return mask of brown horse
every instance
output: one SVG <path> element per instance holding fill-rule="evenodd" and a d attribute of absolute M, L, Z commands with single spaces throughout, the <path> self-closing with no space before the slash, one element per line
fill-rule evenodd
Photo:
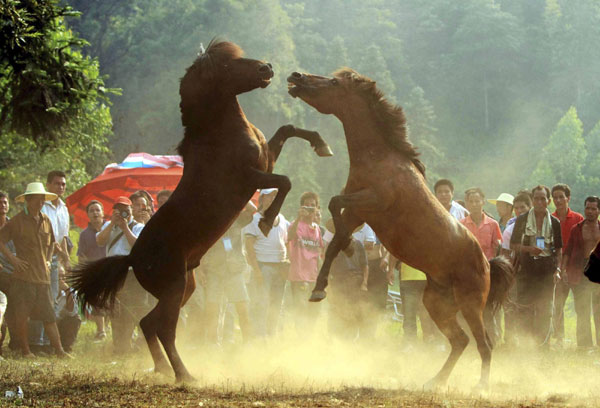
<path fill-rule="evenodd" d="M 188 69 L 180 84 L 182 122 L 185 129 L 184 138 L 178 147 L 185 163 L 181 181 L 169 199 L 147 223 L 128 256 L 115 256 L 77 267 L 71 279 L 73 286 L 83 297 L 86 303 L 99 307 L 112 307 L 116 293 L 122 287 L 130 266 L 141 285 L 159 301 L 156 307 L 141 320 L 140 324 L 152 355 L 156 372 L 170 372 L 169 364 L 160 348 L 159 341 L 163 346 L 177 381 L 193 380 L 181 360 L 175 347 L 175 332 L 180 309 L 193 292 L 195 285 L 191 269 L 198 265 L 201 257 L 229 227 L 257 189 L 278 187 L 278 194 L 260 222 L 261 231 L 268 233 L 291 186 L 288 177 L 271 173 L 284 143 L 289 137 L 296 136 L 308 140 L 320 156 L 329 156 L 331 152 L 318 133 L 295 128 L 290 125 L 280 128 L 268 144 L 261 132 L 247 120 L 237 99 L 239 94 L 268 86 L 274 74 L 270 64 L 262 61 L 243 58 L 243 50 L 233 43 L 213 41 Z"/>
<path fill-rule="evenodd" d="M 488 387 L 491 356 L 491 345 L 484 327 L 482 313 L 487 302 L 496 308 L 504 300 L 513 277 L 510 264 L 502 258 L 492 259 L 492 287 L 490 292 L 490 266 L 474 236 L 447 212 L 425 185 L 425 169 L 411 143 L 407 140 L 405 121 L 402 109 L 387 102 L 373 81 L 349 69 L 341 69 L 331 78 L 294 72 L 288 79 L 290 95 L 301 99 L 321 113 L 334 115 L 343 123 L 350 160 L 349 176 L 343 194 L 332 198 L 328 206 L 335 224 L 336 233 L 328 248 L 316 285 L 310 300 L 319 301 L 324 298 L 330 266 L 335 256 L 349 244 L 351 231 L 364 222 L 371 226 L 385 247 L 398 259 L 426 273 L 428 283 L 422 300 L 435 323 L 449 340 L 452 350 L 442 369 L 428 384 L 432 386 L 445 384 L 456 362 L 470 340 L 456 321 L 456 313 L 461 311 L 474 335 L 482 361 L 480 387 Z"/>

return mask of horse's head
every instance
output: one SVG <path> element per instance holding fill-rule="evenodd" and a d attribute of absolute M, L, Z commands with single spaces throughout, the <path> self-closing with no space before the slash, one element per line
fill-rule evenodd
<path fill-rule="evenodd" d="M 326 77 L 304 73 L 293 72 L 288 78 L 288 92 L 293 97 L 298 97 L 321 113 L 326 114 L 335 114 L 343 110 L 343 104 L 353 101 L 352 95 L 356 94 L 355 90 L 366 87 L 375 88 L 375 82 L 363 76 L 348 68 L 344 68 L 334 73 L 332 77 Z"/>
<path fill-rule="evenodd" d="M 264 88 L 268 86 L 274 74 L 271 65 L 263 61 L 243 58 L 243 50 L 237 45 L 231 42 L 221 42 L 213 40 L 205 51 L 201 53 L 191 66 L 187 70 L 180 83 L 180 93 L 183 105 L 187 103 L 196 103 L 198 99 L 210 97 L 213 101 L 215 92 L 221 95 L 237 95 L 258 88 Z"/>

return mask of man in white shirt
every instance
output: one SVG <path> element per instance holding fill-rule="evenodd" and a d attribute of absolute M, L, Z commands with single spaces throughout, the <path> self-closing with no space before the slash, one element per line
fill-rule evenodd
<path fill-rule="evenodd" d="M 57 299 L 59 282 L 58 276 L 59 262 L 67 271 L 70 267 L 67 239 L 68 238 L 70 225 L 68 208 L 61 198 L 64 195 L 66 187 L 66 176 L 64 172 L 58 170 L 54 170 L 49 172 L 47 176 L 46 189 L 48 192 L 56 194 L 57 198 L 52 201 L 45 201 L 44 205 L 41 212 L 47 215 L 51 222 L 55 238 L 55 252 L 52 258 L 51 275 L 51 291 L 53 299 Z"/>
<path fill-rule="evenodd" d="M 114 350 L 115 354 L 125 354 L 132 350 L 131 340 L 135 327 L 146 308 L 145 301 L 146 294 L 130 269 L 124 285 L 117 298 L 117 303 L 111 320 L 112 324 Z M 145 225 L 135 221 L 132 216 L 131 201 L 128 197 L 121 196 L 116 199 L 110 221 L 107 221 L 96 235 L 97 245 L 106 247 L 107 257 L 118 255 L 128 255 Z"/>
<path fill-rule="evenodd" d="M 465 208 L 453 200 L 454 187 L 452 182 L 447 179 L 440 179 L 435 183 L 434 188 L 434 193 L 436 197 L 444 207 L 456 219 L 460 221 L 466 217 L 469 213 Z"/>
<path fill-rule="evenodd" d="M 277 193 L 277 189 L 264 189 L 260 191 L 258 212 L 254 214 L 253 221 L 244 228 L 242 232 L 244 236 L 244 245 L 247 261 L 251 268 L 251 277 L 249 285 L 251 313 L 256 336 L 271 336 L 275 334 L 278 323 L 289 266 L 286 244 L 287 240 L 287 233 L 290 223 L 282 214 L 278 214 L 274 222 L 273 227 L 266 238 L 259 228 L 259 221 L 272 203 Z"/>

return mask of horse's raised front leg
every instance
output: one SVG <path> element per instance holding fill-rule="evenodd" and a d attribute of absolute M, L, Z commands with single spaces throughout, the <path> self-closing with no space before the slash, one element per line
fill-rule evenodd
<path fill-rule="evenodd" d="M 274 135 L 268 142 L 269 154 L 269 161 L 273 164 L 276 162 L 287 139 L 294 137 L 298 137 L 309 142 L 318 156 L 327 157 L 334 155 L 330 147 L 322 138 L 318 132 L 297 128 L 292 125 L 286 125 L 279 128 Z"/>
<path fill-rule="evenodd" d="M 372 189 L 366 189 L 354 193 L 336 196 L 332 197 L 329 204 L 329 210 L 332 215 L 335 228 L 335 234 L 327 249 L 325 259 L 319 273 L 315 287 L 312 292 L 310 299 L 311 302 L 318 302 L 322 300 L 326 297 L 325 289 L 328 283 L 328 277 L 331 265 L 336 256 L 350 244 L 352 231 L 364 221 L 355 215 L 354 210 L 378 210 L 384 206 Z M 345 209 L 343 213 L 341 209 Z"/>
<path fill-rule="evenodd" d="M 266 173 L 256 169 L 251 169 L 253 182 L 258 189 L 274 188 L 278 189 L 277 195 L 267 210 L 264 212 L 263 217 L 259 222 L 259 228 L 264 235 L 268 236 L 275 219 L 279 213 L 286 196 L 291 189 L 291 182 L 287 176 L 269 173 Z"/>

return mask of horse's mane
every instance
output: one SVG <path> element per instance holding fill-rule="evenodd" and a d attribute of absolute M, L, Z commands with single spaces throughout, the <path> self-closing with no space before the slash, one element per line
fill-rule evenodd
<path fill-rule="evenodd" d="M 200 53 L 192 65 L 188 67 L 185 74 L 180 83 L 180 94 L 181 100 L 180 105 L 182 124 L 186 130 L 184 138 L 177 147 L 178 152 L 184 160 L 190 145 L 196 137 L 201 135 L 207 124 L 214 120 L 211 110 L 215 105 L 215 93 L 218 83 L 217 78 L 226 61 L 242 58 L 244 51 L 234 43 L 213 38 L 204 52 Z"/>
<path fill-rule="evenodd" d="M 367 100 L 375 117 L 375 121 L 381 128 L 382 134 L 386 142 L 395 149 L 408 157 L 421 173 L 425 177 L 425 166 L 418 158 L 419 154 L 407 137 L 406 119 L 401 107 L 390 103 L 385 98 L 383 93 L 375 86 L 375 82 L 369 78 L 360 74 L 349 68 L 341 68 L 333 73 L 334 76 L 358 91 L 359 94 Z"/>

